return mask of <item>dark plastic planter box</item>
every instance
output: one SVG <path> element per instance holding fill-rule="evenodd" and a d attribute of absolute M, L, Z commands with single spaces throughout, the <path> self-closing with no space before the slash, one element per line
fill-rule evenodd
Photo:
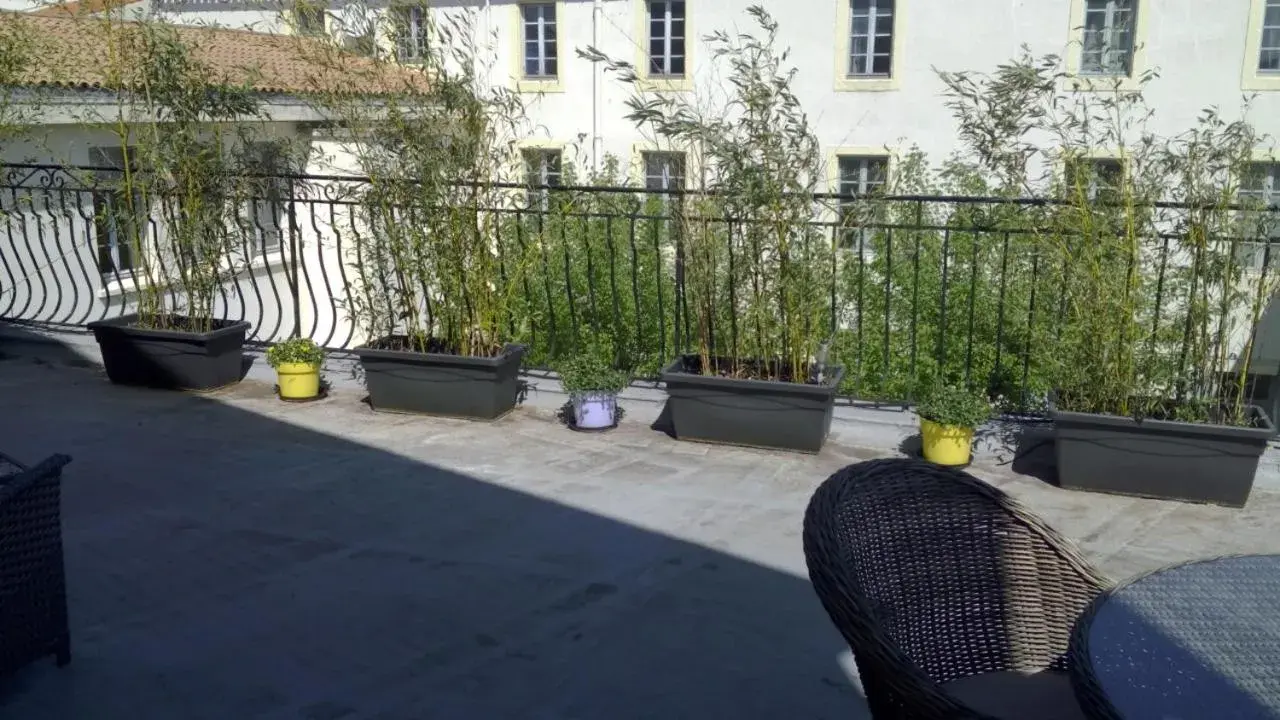
<path fill-rule="evenodd" d="M 478 357 L 379 349 L 363 346 L 354 349 L 363 367 L 370 403 L 375 410 L 382 410 L 490 420 L 501 417 L 514 408 L 519 394 L 519 370 L 526 347 L 522 345 L 507 345 L 501 355 L 494 357 Z"/>
<path fill-rule="evenodd" d="M 92 330 L 99 345 L 106 372 L 110 381 L 117 384 L 168 389 L 211 390 L 239 382 L 243 376 L 243 347 L 246 335 L 251 326 L 248 322 L 215 320 L 213 330 L 203 333 L 133 327 L 139 316 L 132 314 L 117 318 L 90 323 L 88 327 Z"/>
<path fill-rule="evenodd" d="M 696 362 L 695 356 L 683 356 L 676 360 L 661 373 L 669 396 L 668 408 L 674 434 L 679 439 L 817 453 L 821 448 L 829 432 L 837 390 L 844 373 L 840 366 L 828 367 L 829 374 L 822 385 L 728 378 L 687 372 L 688 363 Z"/>
<path fill-rule="evenodd" d="M 1058 481 L 1063 488 L 1242 507 L 1248 500 L 1261 454 L 1276 431 L 1270 419 L 1257 407 L 1249 407 L 1256 426 L 1245 427 L 1132 418 L 1062 411 L 1050 404 L 1050 414 L 1054 421 Z"/>

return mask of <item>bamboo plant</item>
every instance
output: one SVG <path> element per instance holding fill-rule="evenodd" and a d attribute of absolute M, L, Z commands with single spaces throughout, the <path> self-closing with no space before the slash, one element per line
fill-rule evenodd
<path fill-rule="evenodd" d="M 81 21 L 103 43 L 107 57 L 104 85 L 114 93 L 116 104 L 83 120 L 103 125 L 116 135 L 123 157 L 119 169 L 87 180 L 92 185 L 114 187 L 123 202 L 106 210 L 112 215 L 101 220 L 112 225 L 133 256 L 138 326 L 206 332 L 220 325 L 215 303 L 226 280 L 251 259 L 250 232 L 239 213 L 252 193 L 251 167 L 243 148 L 256 138 L 265 116 L 261 101 L 247 80 L 234 81 L 216 75 L 198 59 L 192 37 L 163 24 L 149 21 L 122 21 L 112 13 L 100 18 Z"/>
<path fill-rule="evenodd" d="M 528 128 L 519 94 L 487 83 L 482 37 L 477 34 L 474 13 L 461 13 L 429 26 L 430 40 L 396 83 L 382 83 L 374 100 L 331 92 L 316 93 L 313 103 L 347 127 L 345 147 L 369 182 L 350 190 L 348 199 L 356 208 L 354 240 L 345 259 L 358 273 L 346 309 L 368 337 L 370 347 L 476 356 L 494 356 L 519 334 L 511 314 L 529 248 L 520 248 L 502 237 L 502 208 L 512 194 L 501 182 L 513 180 L 518 166 L 517 141 Z M 368 49 L 377 68 L 405 64 L 393 41 L 383 46 L 373 42 Z M 396 12 L 383 16 L 375 37 L 395 37 L 402 31 Z M 320 68 L 341 63 L 342 48 L 334 46 L 329 53 L 311 58 Z"/>
<path fill-rule="evenodd" d="M 1232 121 L 1212 109 L 1204 111 L 1193 129 L 1168 138 L 1149 131 L 1150 111 L 1141 92 L 1116 86 L 1110 91 L 1081 92 L 1071 86 L 1056 57 L 1035 58 L 1026 53 L 989 74 L 941 73 L 966 148 L 960 163 L 997 194 L 1051 198 L 1048 202 L 1029 204 L 1001 224 L 1023 234 L 1034 258 L 1032 289 L 1041 297 L 1041 326 L 1027 339 L 1062 409 L 1136 417 L 1161 417 L 1245 424 L 1253 335 L 1275 288 L 1269 259 L 1247 269 L 1241 261 L 1241 248 L 1269 246 L 1268 238 L 1239 206 L 1241 183 L 1250 171 L 1253 154 L 1266 143 L 1247 120 L 1248 106 Z M 1143 87 L 1155 77 L 1140 78 Z"/>
<path fill-rule="evenodd" d="M 706 103 L 685 94 L 649 91 L 634 66 L 591 47 L 579 52 L 584 58 L 602 63 L 633 91 L 627 102 L 627 119 L 665 145 L 689 150 L 694 156 L 697 195 L 682 200 L 678 194 L 669 201 L 669 213 L 676 226 L 676 275 L 687 299 L 686 318 L 696 359 L 696 373 L 799 382 L 819 379 L 821 359 L 832 325 L 828 296 L 833 248 L 811 224 L 815 212 L 813 197 L 822 174 L 820 146 L 797 97 L 791 89 L 797 70 L 788 64 L 788 53 L 777 49 L 778 23 L 761 6 L 747 8 L 755 30 L 733 35 L 719 30 L 703 38 L 728 94 L 722 103 Z"/>

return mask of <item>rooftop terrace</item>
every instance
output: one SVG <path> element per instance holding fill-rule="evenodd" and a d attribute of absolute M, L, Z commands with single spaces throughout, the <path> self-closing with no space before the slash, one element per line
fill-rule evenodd
<path fill-rule="evenodd" d="M 573 434 L 554 420 L 554 394 L 535 388 L 531 402 L 494 424 L 372 413 L 354 388 L 340 382 L 328 399 L 309 404 L 281 404 L 256 374 L 236 388 L 202 396 L 115 387 L 97 371 L 22 356 L 0 361 L 0 449 L 30 463 L 56 451 L 74 456 L 64 481 L 65 533 L 74 661 L 64 670 L 42 661 L 0 686 L 0 719 L 170 718 L 351 720 L 445 718 L 865 718 L 850 654 L 809 586 L 799 536 L 809 494 L 830 472 L 851 462 L 898 453 L 897 441 L 912 435 L 910 414 L 882 411 L 870 422 L 839 421 L 826 450 L 813 457 L 678 442 L 649 427 L 660 406 L 641 397 L 629 401 L 621 427 L 606 435 Z M 997 453 L 981 452 L 971 472 L 1021 498 L 1116 579 L 1174 561 L 1230 551 L 1280 551 L 1280 487 L 1268 465 L 1244 510 L 1068 492 L 1011 468 L 1035 469 L 1034 452 L 1014 463 Z"/>

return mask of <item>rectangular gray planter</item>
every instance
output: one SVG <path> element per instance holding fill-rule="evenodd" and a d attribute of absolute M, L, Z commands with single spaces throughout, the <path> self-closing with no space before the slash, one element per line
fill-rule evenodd
<path fill-rule="evenodd" d="M 370 403 L 373 409 L 489 420 L 503 416 L 515 406 L 519 392 L 519 372 L 525 346 L 509 344 L 498 357 L 481 357 L 388 350 L 362 346 L 354 350 L 363 367 Z"/>
<path fill-rule="evenodd" d="M 810 384 L 730 378 L 697 374 L 686 370 L 697 356 L 681 356 L 663 371 L 662 376 L 669 397 L 668 406 L 673 432 L 678 439 L 817 453 L 821 448 L 829 432 L 837 390 L 844 373 L 843 366 L 830 366 L 823 384 Z"/>
<path fill-rule="evenodd" d="M 251 326 L 248 322 L 214 320 L 214 329 L 203 333 L 136 327 L 139 318 L 135 313 L 121 317 L 89 323 L 99 345 L 106 373 L 110 381 L 116 384 L 172 389 L 211 390 L 239 382 L 243 375 L 243 347 L 246 335 Z"/>
<path fill-rule="evenodd" d="M 1055 447 L 1059 485 L 1064 488 L 1241 507 L 1247 503 L 1260 458 L 1276 431 L 1271 421 L 1261 409 L 1250 406 L 1254 428 L 1150 419 L 1137 420 L 1126 417 L 1063 411 L 1049 405 L 1055 429 Z"/>

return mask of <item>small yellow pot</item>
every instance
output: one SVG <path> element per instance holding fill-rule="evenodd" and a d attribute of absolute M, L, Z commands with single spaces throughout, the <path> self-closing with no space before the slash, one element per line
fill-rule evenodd
<path fill-rule="evenodd" d="M 304 363 L 282 363 L 277 367 L 279 391 L 282 399 L 302 400 L 314 398 L 319 394 L 320 380 L 320 366 Z"/>
<path fill-rule="evenodd" d="M 923 453 L 926 460 L 943 466 L 963 466 L 969 463 L 971 455 L 971 447 L 974 434 L 974 429 L 960 426 L 949 426 L 940 424 L 921 417 L 920 421 Z"/>

